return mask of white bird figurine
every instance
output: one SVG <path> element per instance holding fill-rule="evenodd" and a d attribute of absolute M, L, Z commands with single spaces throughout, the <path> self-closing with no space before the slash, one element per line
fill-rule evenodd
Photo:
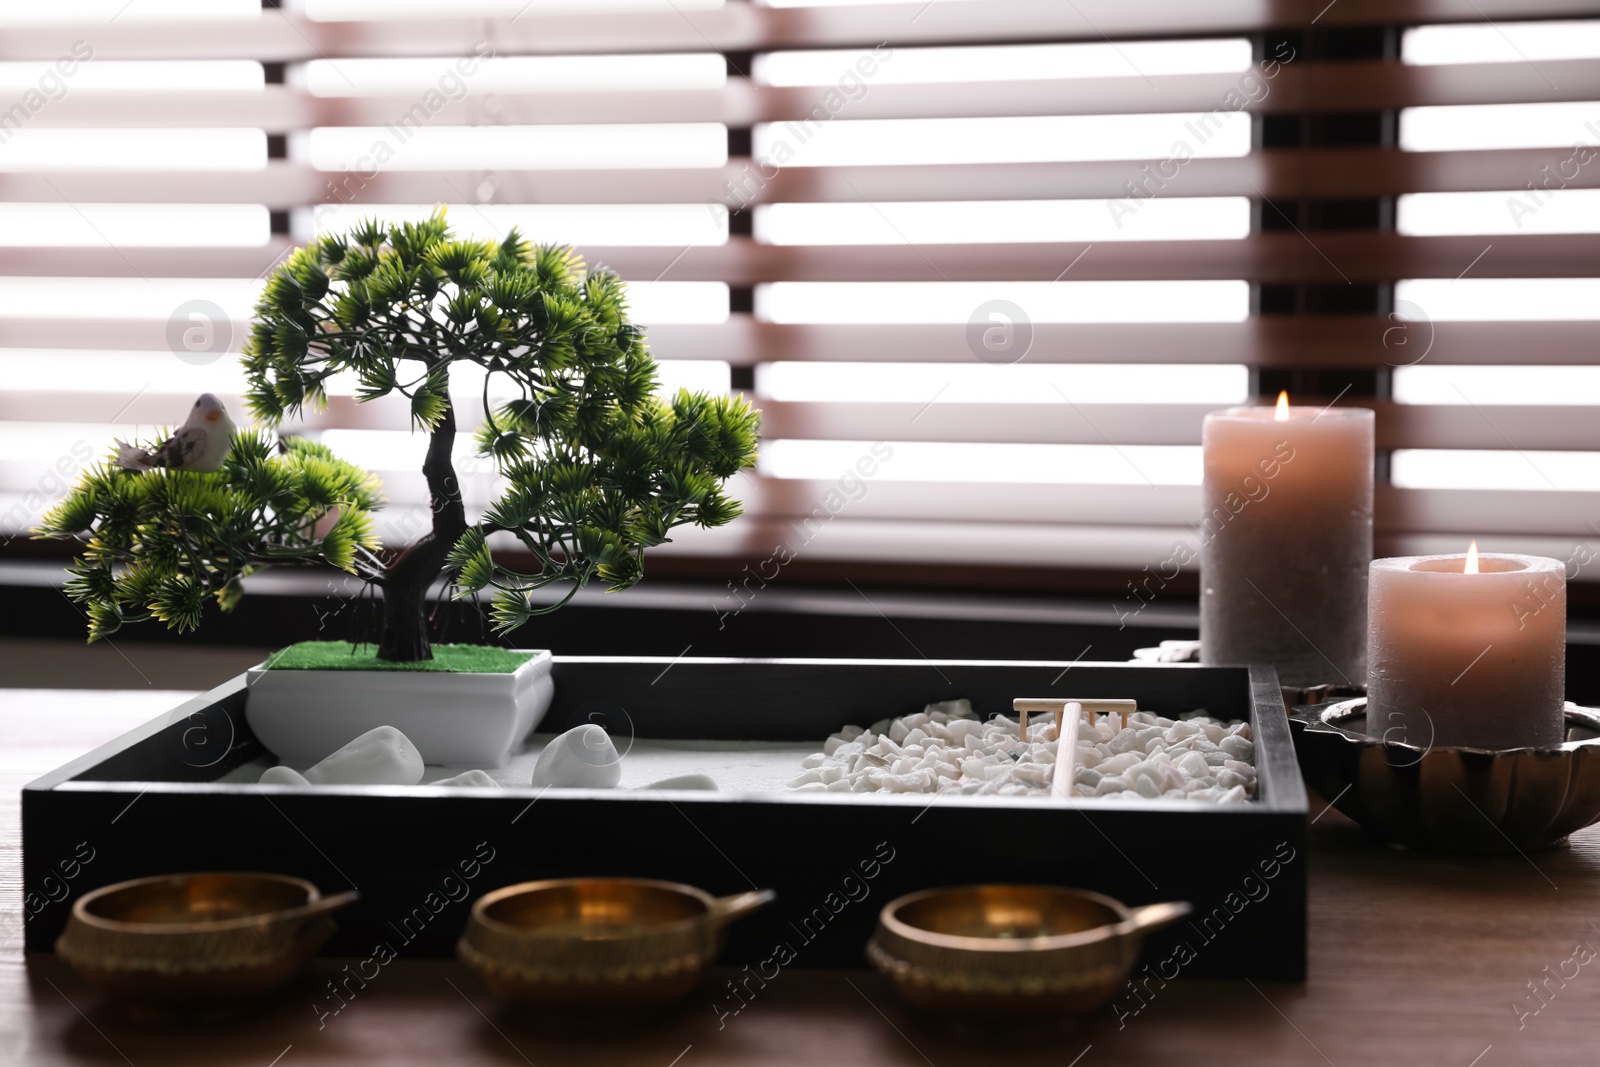
<path fill-rule="evenodd" d="M 153 452 L 119 440 L 117 462 L 122 468 L 142 471 L 159 467 L 208 473 L 219 470 L 231 449 L 236 428 L 220 400 L 214 394 L 204 393 L 197 399 L 185 423 Z"/>

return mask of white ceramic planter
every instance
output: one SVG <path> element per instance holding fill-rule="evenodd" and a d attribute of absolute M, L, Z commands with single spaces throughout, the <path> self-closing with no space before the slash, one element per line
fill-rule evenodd
<path fill-rule="evenodd" d="M 553 698 L 552 653 L 539 651 L 525 664 L 512 673 L 482 673 L 411 671 L 281 670 L 249 669 L 245 714 L 252 731 L 282 762 L 300 766 L 311 765 L 373 727 L 388 725 L 399 730 L 417 746 L 427 764 L 466 768 L 496 768 L 502 766 L 546 712 Z"/>

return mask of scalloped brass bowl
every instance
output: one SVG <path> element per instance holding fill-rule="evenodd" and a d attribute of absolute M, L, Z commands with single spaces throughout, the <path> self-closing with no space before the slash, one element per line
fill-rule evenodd
<path fill-rule="evenodd" d="M 1490 750 L 1455 747 L 1422 747 L 1370 738 L 1366 735 L 1366 699 L 1359 698 L 1292 709 L 1290 717 L 1296 752 L 1306 783 L 1331 799 L 1335 807 L 1376 837 L 1420 850 L 1500 855 L 1557 847 L 1573 832 L 1600 820 L 1600 710 L 1565 704 L 1566 741 L 1557 747 Z"/>
<path fill-rule="evenodd" d="M 775 893 L 765 889 L 717 899 L 691 886 L 653 880 L 618 878 L 573 878 L 514 884 L 487 894 L 474 903 L 466 932 L 457 945 L 460 959 L 479 973 L 498 996 L 524 1005 L 549 1008 L 656 1007 L 682 998 L 700 982 L 720 951 L 727 923 L 774 900 Z"/>
<path fill-rule="evenodd" d="M 1132 972 L 1146 934 L 1188 915 L 1191 905 L 1177 901 L 1132 909 L 1109 897 L 1087 891 L 1049 886 L 990 884 L 928 890 L 893 899 L 882 910 L 866 955 L 908 1003 L 923 1009 L 985 1018 L 1030 1016 L 1059 1018 L 1083 1015 L 1107 1003 Z"/>
<path fill-rule="evenodd" d="M 135 1004 L 164 1008 L 201 1008 L 262 994 L 285 983 L 313 956 L 334 928 L 328 913 L 357 899 L 354 891 L 324 898 L 313 883 L 289 876 L 253 873 L 193 873 L 148 877 L 109 885 L 85 894 L 76 903 L 55 951 L 88 981 L 110 997 Z"/>

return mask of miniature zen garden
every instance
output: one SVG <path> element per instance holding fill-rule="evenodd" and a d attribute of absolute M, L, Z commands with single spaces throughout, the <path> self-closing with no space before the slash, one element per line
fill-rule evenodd
<path fill-rule="evenodd" d="M 741 512 L 724 488 L 735 472 L 755 465 L 760 416 L 743 398 L 687 393 L 662 400 L 642 328 L 628 322 L 625 284 L 610 272 L 590 271 L 572 249 L 533 246 L 514 230 L 499 243 L 455 238 L 443 215 L 390 227 L 370 221 L 297 250 L 269 278 L 242 353 L 253 425 L 240 427 L 214 394 L 201 395 L 180 427 L 143 444 L 122 442 L 46 516 L 37 534 L 83 543 L 65 591 L 87 611 L 90 642 L 152 619 L 182 632 L 197 629 L 210 605 L 232 610 L 251 575 L 271 567 L 333 567 L 366 582 L 382 606 L 373 631 L 352 642 L 305 642 L 282 649 L 251 673 L 246 716 L 275 758 L 235 767 L 222 780 L 301 788 L 319 785 L 682 789 L 742 792 L 923 793 L 1237 803 L 1256 795 L 1251 726 L 1195 712 L 1168 719 L 1145 709 L 1104 716 L 1076 708 L 1071 788 L 1054 788 L 1061 725 L 998 715 L 982 721 L 962 698 L 853 727 L 812 742 L 668 741 L 628 737 L 621 749 L 601 725 L 582 725 L 555 736 L 534 732 L 551 699 L 550 653 L 431 641 L 428 596 L 442 578 L 452 599 L 474 601 L 501 640 L 591 585 L 621 592 L 644 577 L 644 554 L 682 526 L 723 527 Z M 431 500 L 431 529 L 403 549 L 380 544 L 372 516 L 384 501 L 376 477 L 283 425 L 324 405 L 333 375 L 354 375 L 362 402 L 398 395 L 428 443 L 422 468 Z M 504 487 L 482 515 L 468 516 L 453 459 L 459 427 L 450 369 L 466 363 L 484 371 L 475 451 L 498 472 Z"/>

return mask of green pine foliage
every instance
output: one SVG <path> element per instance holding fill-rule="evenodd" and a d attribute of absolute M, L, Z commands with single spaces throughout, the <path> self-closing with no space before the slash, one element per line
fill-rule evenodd
<path fill-rule="evenodd" d="M 37 536 L 85 539 L 84 551 L 70 568 L 65 593 L 86 608 L 91 642 L 114 632 L 125 623 L 157 619 L 178 630 L 195 630 L 208 598 L 228 611 L 240 600 L 243 577 L 271 563 L 322 561 L 357 574 L 358 553 L 368 557 L 377 547 L 370 514 L 382 501 L 373 475 L 333 456 L 324 446 L 300 438 L 286 438 L 275 448 L 272 434 L 241 429 L 221 470 L 213 473 L 159 469 L 141 473 L 122 469 L 110 458 L 86 471 L 72 491 L 43 517 Z"/>
<path fill-rule="evenodd" d="M 425 222 L 387 227 L 369 221 L 295 251 L 268 280 L 242 353 L 251 412 L 269 426 L 325 406 L 327 381 L 336 374 L 353 373 L 361 401 L 403 396 L 415 429 L 433 434 L 450 414 L 450 369 L 471 363 L 484 370 L 483 396 L 515 394 L 517 399 L 496 407 L 476 434 L 477 452 L 507 483 L 481 520 L 456 540 L 445 565 L 458 597 L 488 596 L 495 628 L 503 633 L 561 605 L 591 580 L 618 591 L 642 578 L 644 550 L 667 540 L 676 526 L 724 526 L 741 512 L 723 490 L 727 478 L 754 465 L 760 415 L 742 399 L 679 392 L 669 403 L 656 397 L 657 373 L 640 327 L 629 323 L 623 282 L 608 271 L 590 271 L 571 248 L 532 246 L 514 230 L 499 243 L 453 237 L 441 210 Z M 179 629 L 194 628 L 208 595 L 231 607 L 244 574 L 269 563 L 319 560 L 382 582 L 369 511 L 379 503 L 372 478 L 314 444 L 289 438 L 278 455 L 263 432 L 242 431 L 224 469 L 215 474 L 94 468 L 46 518 L 40 536 L 88 538 L 68 593 L 88 608 L 92 641 L 125 622 L 156 617 Z M 493 558 L 485 536 L 509 533 L 531 556 L 533 566 L 514 570 Z M 570 586 L 553 606 L 534 592 L 557 582 Z"/>

